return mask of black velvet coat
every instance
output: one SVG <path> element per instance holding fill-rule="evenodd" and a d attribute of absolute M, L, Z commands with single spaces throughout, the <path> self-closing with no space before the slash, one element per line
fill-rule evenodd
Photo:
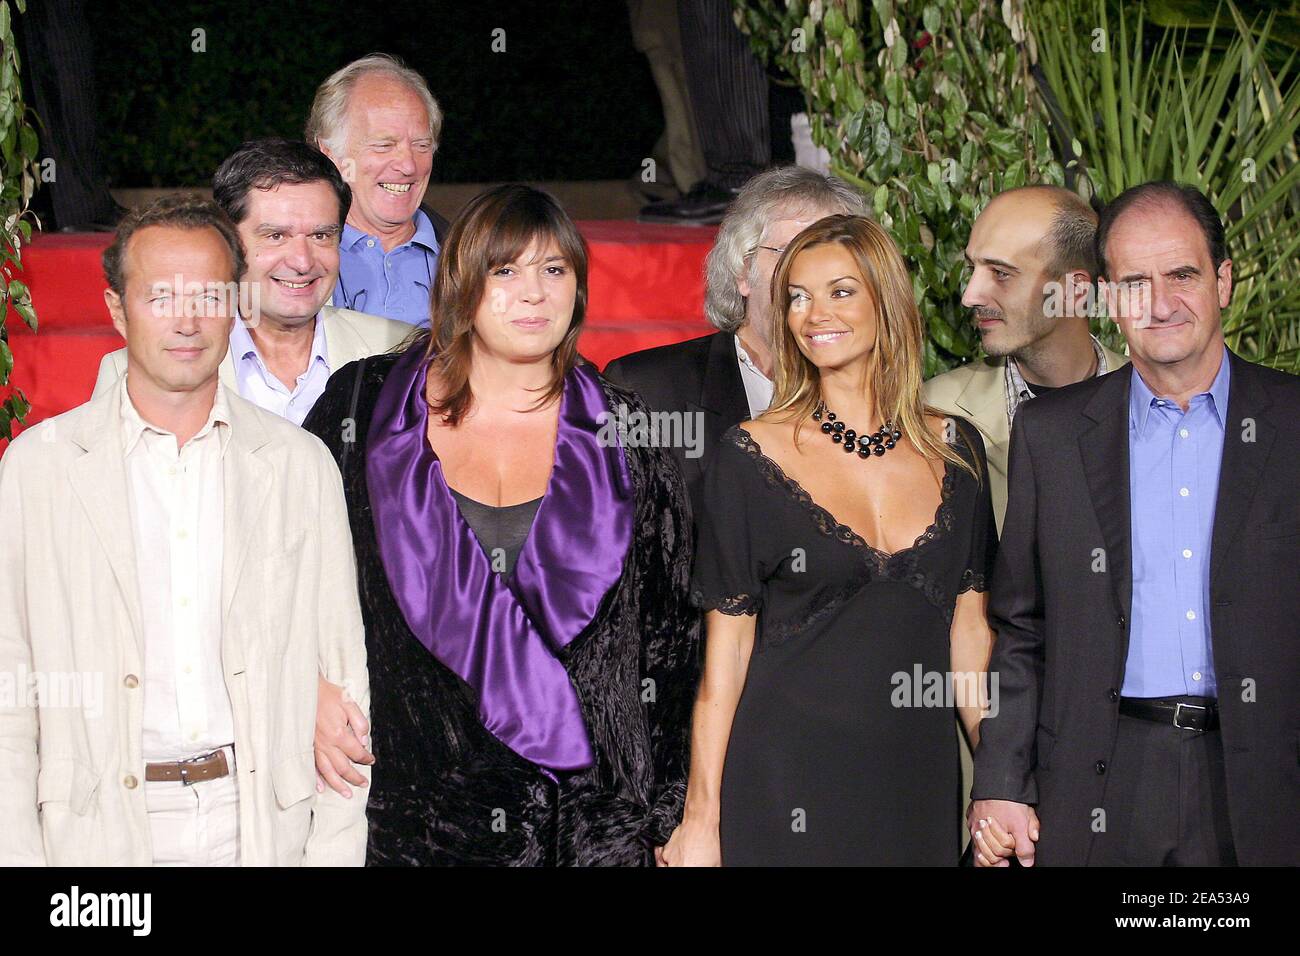
<path fill-rule="evenodd" d="M 346 438 L 355 438 L 343 468 L 365 628 L 371 696 L 371 746 L 376 757 L 368 804 L 368 865 L 652 865 L 653 847 L 664 844 L 681 817 L 688 764 L 689 722 L 700 662 L 701 616 L 687 601 L 693 537 L 690 508 L 681 475 L 667 449 L 626 448 L 636 492 L 636 526 L 622 577 L 606 597 L 592 623 L 562 651 L 561 660 L 577 690 L 596 757 L 594 767 L 556 782 L 485 730 L 477 715 L 474 691 L 427 650 L 411 632 L 393 596 L 378 551 L 365 474 L 366 433 L 380 389 L 398 356 L 388 355 L 365 359 L 353 435 L 347 419 L 360 362 L 339 369 L 304 423 L 342 463 Z M 603 381 L 610 405 L 645 410 L 637 396 Z"/>

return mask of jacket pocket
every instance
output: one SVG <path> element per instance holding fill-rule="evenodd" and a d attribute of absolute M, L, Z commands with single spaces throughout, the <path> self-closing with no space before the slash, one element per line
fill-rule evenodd
<path fill-rule="evenodd" d="M 37 780 L 37 806 L 43 808 L 46 803 L 66 803 L 72 812 L 80 816 L 85 814 L 97 790 L 99 782 L 98 775 L 80 761 L 73 758 L 42 758 Z"/>
<path fill-rule="evenodd" d="M 1300 521 L 1288 521 L 1262 524 L 1257 527 L 1257 534 L 1262 539 L 1274 539 L 1300 536 Z"/>
<path fill-rule="evenodd" d="M 314 756 L 312 750 L 307 752 L 279 760 L 271 768 L 272 786 L 277 804 L 282 809 L 286 809 L 315 795 L 315 779 Z"/>
<path fill-rule="evenodd" d="M 1044 770 L 1050 769 L 1050 759 L 1057 737 L 1045 727 L 1038 726 L 1036 736 L 1036 768 Z"/>

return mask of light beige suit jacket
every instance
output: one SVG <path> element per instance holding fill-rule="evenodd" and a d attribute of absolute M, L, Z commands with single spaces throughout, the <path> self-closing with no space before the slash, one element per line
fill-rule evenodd
<path fill-rule="evenodd" d="M 129 510 L 120 403 L 125 377 L 98 398 L 24 431 L 0 459 L 0 501 L 4 502 L 4 530 L 0 537 L 0 865 L 115 866 L 153 863 L 146 805 L 142 737 L 145 689 L 140 591 Z M 354 556 L 338 467 L 317 437 L 227 391 L 232 431 L 222 462 L 224 485 L 221 661 L 234 719 L 241 859 L 244 865 L 361 865 L 367 839 L 364 787 L 350 799 L 316 791 L 313 750 L 318 674 L 346 687 L 368 714 L 369 690 Z"/>
<path fill-rule="evenodd" d="M 325 305 L 318 316 L 324 324 L 326 356 L 331 372 L 336 372 L 347 364 L 361 358 L 386 352 L 404 340 L 416 327 L 408 324 L 369 314 Z M 97 397 L 118 380 L 127 368 L 126 348 L 122 348 L 107 354 L 102 359 L 92 397 Z M 233 392 L 238 390 L 234 356 L 229 349 L 219 368 L 219 381 Z"/>
<path fill-rule="evenodd" d="M 1007 478 L 1010 432 L 1006 409 L 1005 358 L 991 358 L 985 357 L 936 376 L 923 384 L 923 400 L 943 413 L 961 416 L 971 421 L 981 433 L 987 454 L 992 500 L 998 531 L 1000 535 L 1007 504 Z M 1115 353 L 1103 346 L 1109 372 L 1127 363 L 1127 357 Z"/>

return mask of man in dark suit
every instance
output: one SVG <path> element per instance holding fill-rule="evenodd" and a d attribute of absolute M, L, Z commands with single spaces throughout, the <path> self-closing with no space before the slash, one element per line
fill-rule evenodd
<path fill-rule="evenodd" d="M 1233 290 L 1221 219 L 1202 193 L 1170 183 L 1149 183 L 1124 192 L 1102 212 L 1096 239 L 1109 305 L 1129 344 L 1131 365 L 1027 403 L 1016 418 L 1011 442 L 1009 499 L 988 611 L 997 635 L 990 672 L 997 677 L 997 714 L 982 723 L 969 821 L 982 865 L 1006 865 L 1012 853 L 1025 865 L 1295 865 L 1300 863 L 1300 739 L 1300 497 L 1300 378 L 1246 362 L 1225 347 L 1220 315 Z"/>
<path fill-rule="evenodd" d="M 638 392 L 653 411 L 700 416 L 704 428 L 681 429 L 675 434 L 703 436 L 702 446 L 673 446 L 673 451 L 685 478 L 695 512 L 699 512 L 703 472 L 710 452 L 727 428 L 762 414 L 772 399 L 774 314 L 770 285 L 775 266 L 787 243 L 811 223 L 836 213 L 864 214 L 863 196 L 841 180 L 802 167 L 788 166 L 765 171 L 748 182 L 723 220 L 706 264 L 705 313 L 718 332 L 684 342 L 645 350 L 612 361 L 604 371 L 609 380 Z"/>

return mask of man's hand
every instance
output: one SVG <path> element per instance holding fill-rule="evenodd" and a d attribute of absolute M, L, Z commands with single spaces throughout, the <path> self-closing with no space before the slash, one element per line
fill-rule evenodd
<path fill-rule="evenodd" d="M 1039 822 L 1034 809 L 1026 804 L 1000 800 L 978 800 L 971 803 L 967 819 L 975 849 L 976 866 L 985 867 L 1010 866 L 1009 858 L 1014 854 L 1024 867 L 1034 866 L 1035 845 L 1040 833 Z"/>
<path fill-rule="evenodd" d="M 347 784 L 364 787 L 368 781 L 354 768 L 353 763 L 373 765 L 376 759 L 369 751 L 369 725 L 357 704 L 347 695 L 344 689 L 329 682 L 321 676 L 318 681 L 318 703 L 314 747 L 317 772 L 317 793 L 323 793 L 326 784 L 344 797 L 352 797 L 352 792 Z"/>

